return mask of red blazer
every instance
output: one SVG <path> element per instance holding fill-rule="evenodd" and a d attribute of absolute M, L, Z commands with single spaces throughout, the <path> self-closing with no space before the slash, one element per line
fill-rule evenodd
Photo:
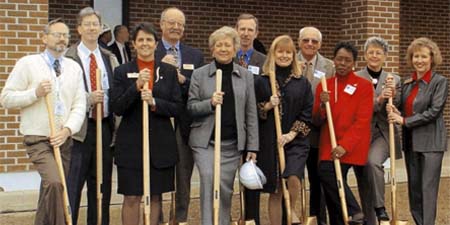
<path fill-rule="evenodd" d="M 357 76 L 352 71 L 348 76 L 344 77 L 337 75 L 327 79 L 327 87 L 330 92 L 330 103 L 337 144 L 343 147 L 347 152 L 341 159 L 342 163 L 357 165 L 365 165 L 367 160 L 371 136 L 371 122 L 373 111 L 373 87 L 371 83 L 365 79 Z M 320 103 L 320 94 L 323 90 L 321 85 L 318 85 L 315 95 L 315 100 L 313 110 L 313 121 L 319 126 L 321 126 L 321 131 L 319 149 L 320 160 L 328 161 L 332 160 L 331 155 L 331 143 L 329 129 L 326 119 L 326 112 L 325 107 L 321 107 Z"/>

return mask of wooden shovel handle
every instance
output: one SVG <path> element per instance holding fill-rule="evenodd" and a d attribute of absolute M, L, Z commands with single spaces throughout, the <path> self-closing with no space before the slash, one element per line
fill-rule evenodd
<path fill-rule="evenodd" d="M 63 198 L 64 212 L 66 223 L 68 225 L 72 225 L 71 208 L 69 202 L 66 182 L 64 170 L 59 147 L 53 147 L 54 155 L 56 163 L 59 176 L 61 180 L 61 182 L 63 186 Z M 54 109 L 52 101 L 52 97 L 51 94 L 47 94 L 45 97 L 46 106 L 48 114 L 49 119 L 50 131 L 50 136 L 54 136 L 56 134 L 55 121 L 53 113 L 54 113 Z"/>
<path fill-rule="evenodd" d="M 390 172 L 391 176 L 390 180 L 391 188 L 391 195 L 392 217 L 392 221 L 397 221 L 396 199 L 396 177 L 395 173 L 396 169 L 395 160 L 396 155 L 395 154 L 395 136 L 394 123 L 390 122 L 389 125 L 389 141 L 390 163 Z M 388 100 L 388 104 L 393 105 L 393 99 L 391 96 Z M 389 78 L 394 79 L 392 75 L 393 74 L 388 73 L 387 78 Z"/>
<path fill-rule="evenodd" d="M 149 165 L 150 161 L 150 157 L 149 136 L 149 118 L 148 103 L 144 99 L 142 103 L 143 107 L 143 116 L 142 120 L 143 134 L 143 180 L 144 214 L 144 225 L 150 225 L 150 169 Z M 146 81 L 142 89 L 147 90 L 149 85 Z"/>
<path fill-rule="evenodd" d="M 336 173 L 336 177 L 338 190 L 341 203 L 342 213 L 343 218 L 346 225 L 348 225 L 348 216 L 347 205 L 345 196 L 345 192 L 343 184 L 343 180 L 341 168 L 339 159 L 334 159 L 333 161 Z M 332 149 L 336 148 L 337 147 L 337 143 L 334 128 L 331 109 L 330 104 L 329 102 L 325 102 L 326 112 L 328 125 L 329 129 L 331 145 Z M 321 76 L 321 83 L 323 91 L 326 92 L 328 91 L 327 86 L 326 80 L 325 76 Z"/>
<path fill-rule="evenodd" d="M 214 222 L 214 225 L 219 225 L 219 220 L 220 198 L 220 184 L 221 154 L 220 156 L 221 150 L 221 104 L 217 104 L 215 107 L 215 132 L 214 155 L 214 171 L 213 204 L 214 214 L 213 218 Z M 222 86 L 222 70 L 218 69 L 216 72 L 216 92 L 221 92 Z"/>
<path fill-rule="evenodd" d="M 102 187 L 103 183 L 102 168 L 103 163 L 102 158 L 103 158 L 102 153 L 102 109 L 103 103 L 97 103 L 96 106 L 96 183 L 97 205 L 97 225 L 102 225 Z M 101 79 L 101 70 L 97 67 L 96 74 L 96 90 L 102 90 Z"/>
<path fill-rule="evenodd" d="M 274 110 L 274 116 L 277 141 L 277 146 L 279 162 L 280 172 L 280 176 L 284 173 L 285 167 L 285 160 L 284 147 L 279 144 L 278 140 L 281 138 L 282 134 L 281 121 L 279 107 L 275 105 Z M 291 225 L 292 223 L 291 213 L 290 198 L 286 183 L 286 179 L 282 178 L 281 179 L 281 184 L 283 196 L 284 198 L 287 222 L 288 225 Z M 276 82 L 274 73 L 270 73 L 269 75 L 272 95 L 277 95 Z"/>

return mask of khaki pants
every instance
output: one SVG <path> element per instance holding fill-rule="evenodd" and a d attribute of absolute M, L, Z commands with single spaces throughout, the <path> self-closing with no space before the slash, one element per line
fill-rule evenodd
<path fill-rule="evenodd" d="M 35 219 L 35 225 L 64 225 L 65 223 L 63 200 L 63 187 L 59 176 L 57 167 L 53 152 L 53 148 L 49 143 L 47 137 L 42 136 L 26 135 L 24 138 L 24 143 L 31 162 L 32 162 L 35 168 L 41 176 L 41 181 L 38 204 Z M 70 160 L 70 149 L 73 141 L 69 138 L 60 148 L 63 165 L 66 177 L 69 166 Z"/>

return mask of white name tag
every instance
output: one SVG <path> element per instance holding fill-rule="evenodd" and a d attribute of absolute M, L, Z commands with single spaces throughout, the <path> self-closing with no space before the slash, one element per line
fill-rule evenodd
<path fill-rule="evenodd" d="M 248 65 L 248 70 L 254 74 L 257 75 L 259 75 L 260 68 L 256 66 Z"/>
<path fill-rule="evenodd" d="M 352 95 L 353 95 L 356 89 L 356 87 L 351 85 L 347 85 L 344 90 L 344 92 L 349 94 Z"/>
<path fill-rule="evenodd" d="M 102 89 L 108 89 L 110 88 L 109 85 L 107 74 L 105 74 L 107 73 L 103 74 L 102 85 Z"/>
<path fill-rule="evenodd" d="M 127 77 L 130 78 L 138 78 L 139 77 L 139 73 L 127 73 Z"/>
<path fill-rule="evenodd" d="M 315 70 L 314 73 L 314 77 L 315 77 L 319 79 L 320 79 L 324 76 L 327 75 L 323 72 L 318 70 Z"/>
<path fill-rule="evenodd" d="M 192 64 L 183 64 L 183 69 L 186 70 L 194 70 L 194 65 Z"/>

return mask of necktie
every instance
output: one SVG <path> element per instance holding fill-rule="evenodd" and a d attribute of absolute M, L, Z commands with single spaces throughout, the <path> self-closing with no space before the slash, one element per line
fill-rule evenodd
<path fill-rule="evenodd" d="M 239 65 L 240 65 L 245 68 L 249 67 L 248 66 L 247 62 L 246 64 L 246 59 L 247 55 L 246 54 L 242 54 L 239 58 Z"/>
<path fill-rule="evenodd" d="M 89 56 L 90 58 L 90 74 L 91 92 L 97 90 L 96 75 L 96 71 L 98 67 L 97 64 L 95 56 L 92 52 Z M 95 107 L 92 111 L 92 115 L 93 119 L 96 119 L 97 115 L 97 112 Z M 102 119 L 103 117 L 103 103 L 102 105 Z"/>
<path fill-rule="evenodd" d="M 311 81 L 313 80 L 314 68 L 312 63 L 310 62 L 308 63 L 307 64 L 307 70 L 306 75 L 308 80 Z"/>
<path fill-rule="evenodd" d="M 60 63 L 58 59 L 56 59 L 53 64 L 53 66 L 55 73 L 57 77 L 60 76 L 61 72 L 61 67 Z"/>
<path fill-rule="evenodd" d="M 124 62 L 122 63 L 125 63 L 129 61 L 127 53 L 126 48 L 127 47 L 123 46 L 122 51 L 124 57 L 122 61 Z"/>

